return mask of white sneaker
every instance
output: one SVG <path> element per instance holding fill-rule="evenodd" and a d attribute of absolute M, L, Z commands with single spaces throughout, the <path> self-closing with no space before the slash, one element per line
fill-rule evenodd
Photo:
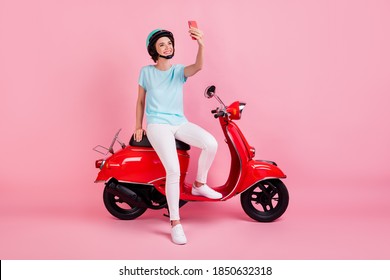
<path fill-rule="evenodd" d="M 203 185 L 199 187 L 195 187 L 195 186 L 193 183 L 191 194 L 197 196 L 203 196 L 212 199 L 218 199 L 222 198 L 222 194 L 216 191 L 211 188 L 206 184 L 203 184 Z"/>
<path fill-rule="evenodd" d="M 187 243 L 187 240 L 183 230 L 183 228 L 181 224 L 178 224 L 171 228 L 171 235 L 173 243 L 180 245 L 183 245 Z"/>

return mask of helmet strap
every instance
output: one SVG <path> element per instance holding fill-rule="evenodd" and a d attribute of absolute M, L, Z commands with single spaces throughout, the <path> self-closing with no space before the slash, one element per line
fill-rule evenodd
<path fill-rule="evenodd" d="M 166 59 L 169 59 L 173 58 L 174 54 L 174 51 L 171 55 L 165 56 L 160 55 L 158 56 Z"/>

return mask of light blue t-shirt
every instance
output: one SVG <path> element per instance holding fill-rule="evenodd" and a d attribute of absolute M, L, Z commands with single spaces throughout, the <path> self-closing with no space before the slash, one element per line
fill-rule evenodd
<path fill-rule="evenodd" d="M 187 79 L 184 75 L 184 65 L 176 64 L 178 65 L 172 65 L 170 69 L 165 71 L 158 70 L 154 65 L 145 66 L 141 69 L 138 84 L 146 90 L 146 106 L 145 111 L 148 124 L 162 124 L 179 125 L 188 122 L 183 111 L 183 86 Z"/>

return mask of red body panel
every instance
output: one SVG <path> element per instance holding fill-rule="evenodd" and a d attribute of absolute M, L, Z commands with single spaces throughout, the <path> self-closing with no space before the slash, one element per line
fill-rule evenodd
<path fill-rule="evenodd" d="M 254 153 L 254 148 L 250 146 L 241 131 L 229 115 L 219 116 L 220 124 L 227 141 L 231 157 L 231 164 L 229 176 L 225 184 L 219 187 L 214 187 L 215 190 L 222 193 L 223 197 L 221 200 L 226 200 L 246 190 L 261 180 L 272 178 L 285 178 L 286 176 L 278 167 L 270 162 L 253 159 Z M 97 177 L 95 182 L 103 181 L 107 181 L 114 177 L 118 181 L 122 182 L 153 185 L 156 189 L 165 195 L 165 179 L 166 175 L 162 163 L 153 148 L 128 146 L 114 154 L 106 160 Z M 218 201 L 199 196 L 191 196 L 191 184 L 186 184 L 185 179 L 189 163 L 189 155 L 187 151 L 182 150 L 178 150 L 181 174 L 181 194 L 180 198 L 184 200 L 203 200 Z M 239 119 L 241 116 L 239 109 L 240 102 L 235 102 L 226 108 L 229 113 L 235 119 Z"/>
<path fill-rule="evenodd" d="M 117 152 L 107 159 L 103 167 L 100 171 L 95 181 L 106 181 L 112 178 L 122 182 L 145 184 L 152 184 L 159 188 L 161 181 L 165 182 L 165 177 L 166 177 L 164 168 L 159 158 L 154 149 L 145 147 L 137 147 L 127 146 L 127 147 Z M 189 163 L 189 154 L 185 151 L 178 151 L 181 173 L 181 179 L 184 182 Z"/>
<path fill-rule="evenodd" d="M 269 178 L 285 178 L 286 176 L 278 167 L 268 162 L 264 161 L 253 160 L 250 151 L 251 147 L 238 127 L 233 121 L 227 121 L 226 119 L 220 118 L 220 122 L 229 146 L 229 148 L 231 155 L 231 168 L 228 180 L 225 184 L 225 190 L 226 192 L 223 200 L 229 199 L 231 197 L 244 191 L 259 181 Z"/>

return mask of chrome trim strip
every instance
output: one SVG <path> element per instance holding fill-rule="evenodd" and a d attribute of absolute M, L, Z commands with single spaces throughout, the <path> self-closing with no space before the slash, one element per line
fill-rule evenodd
<path fill-rule="evenodd" d="M 124 164 L 128 162 L 130 162 L 141 161 L 142 157 L 128 157 L 130 158 L 125 158 L 122 162 L 122 164 Z"/>
<path fill-rule="evenodd" d="M 149 183 L 149 184 L 162 179 L 165 179 L 167 177 L 162 177 L 155 179 L 147 183 Z"/>
<path fill-rule="evenodd" d="M 152 184 L 146 183 L 133 182 L 129 181 L 118 180 L 118 182 L 124 183 L 128 183 L 138 185 L 147 185 L 154 186 Z"/>
<path fill-rule="evenodd" d="M 95 180 L 95 183 L 100 182 L 104 182 L 105 184 L 113 178 L 111 177 L 106 180 Z"/>
<path fill-rule="evenodd" d="M 106 159 L 103 159 L 101 165 L 99 167 L 100 170 L 102 170 L 106 162 Z"/>
<path fill-rule="evenodd" d="M 257 181 L 253 184 L 244 189 L 241 193 L 245 192 L 247 190 L 255 185 L 260 182 L 263 181 L 270 179 L 284 179 L 280 177 L 266 177 L 262 179 Z"/>
<path fill-rule="evenodd" d="M 155 152 L 155 150 L 150 148 L 148 149 L 136 148 L 132 148 L 132 151 L 141 152 Z"/>

